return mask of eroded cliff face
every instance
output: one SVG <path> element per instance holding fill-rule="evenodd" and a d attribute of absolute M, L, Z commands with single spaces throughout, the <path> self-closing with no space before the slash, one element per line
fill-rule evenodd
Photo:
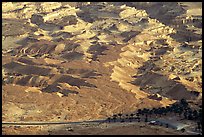
<path fill-rule="evenodd" d="M 64 2 L 60 3 L 52 2 L 18 2 L 3 2 L 2 5 L 3 10 L 2 15 L 3 41 L 2 58 L 3 84 L 3 120 L 8 121 L 56 121 L 60 120 L 73 121 L 103 118 L 119 112 L 131 112 L 144 107 L 150 108 L 169 105 L 182 98 L 192 100 L 201 99 L 202 93 L 202 73 L 201 69 L 202 65 L 202 14 L 199 5 L 193 7 L 188 5 L 188 3 L 148 3 L 102 2 L 74 3 Z"/>

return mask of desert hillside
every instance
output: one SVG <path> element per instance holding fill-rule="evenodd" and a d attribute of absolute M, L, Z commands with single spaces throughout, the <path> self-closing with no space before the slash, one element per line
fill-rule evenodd
<path fill-rule="evenodd" d="M 8 122 L 43 121 L 79 121 L 97 119 L 104 119 L 116 113 L 130 113 L 143 108 L 149 108 L 164 107 L 170 105 L 183 98 L 190 101 L 202 102 L 202 3 L 174 2 L 2 2 L 2 80 L 3 84 L 2 95 L 2 121 Z"/>

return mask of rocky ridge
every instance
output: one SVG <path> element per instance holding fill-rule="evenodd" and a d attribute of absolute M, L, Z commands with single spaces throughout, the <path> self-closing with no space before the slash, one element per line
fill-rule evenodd
<path fill-rule="evenodd" d="M 124 112 L 133 111 L 138 108 L 147 107 L 165 106 L 171 104 L 181 98 L 192 99 L 196 99 L 202 96 L 202 74 L 201 70 L 202 62 L 202 32 L 202 27 L 198 24 L 203 22 L 198 15 L 194 16 L 193 11 L 189 12 L 177 4 L 165 3 L 110 3 L 106 2 L 98 3 L 52 3 L 54 2 L 45 3 L 25 2 L 21 3 L 3 2 L 2 24 L 3 32 L 2 66 L 4 86 L 3 99 L 4 104 L 3 109 L 3 119 L 9 119 L 11 108 L 16 108 L 17 112 L 15 120 L 58 120 L 57 115 L 62 119 L 71 121 L 75 120 L 96 118 L 109 116 L 116 112 Z M 35 113 L 39 110 L 39 114 L 34 116 L 34 111 L 31 112 L 24 102 L 14 104 L 20 100 L 12 96 L 8 96 L 7 94 L 15 95 L 13 88 L 19 88 L 19 94 L 29 98 L 30 95 L 35 95 L 34 103 Z M 160 12 L 156 13 L 151 12 L 154 8 L 158 8 Z M 50 111 L 52 108 L 56 108 L 56 114 Z M 199 92 L 198 96 L 191 93 L 191 91 Z M 42 102 L 36 102 L 37 98 L 42 98 Z M 9 105 L 9 99 L 13 99 L 12 105 Z M 43 102 L 56 105 L 42 105 Z M 66 108 L 63 107 L 66 102 L 69 104 Z M 176 10 L 172 11 L 173 6 L 176 6 Z M 47 100 L 53 99 L 52 103 Z M 57 105 L 58 100 L 62 103 Z M 161 12 L 164 16 L 160 17 Z M 42 115 L 45 110 L 48 111 Z M 82 117 L 85 112 L 86 116 Z M 166 21 L 170 19 L 173 21 Z"/>

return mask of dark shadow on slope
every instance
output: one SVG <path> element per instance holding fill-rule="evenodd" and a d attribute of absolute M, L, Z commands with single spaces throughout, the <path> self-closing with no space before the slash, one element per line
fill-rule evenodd
<path fill-rule="evenodd" d="M 29 58 L 25 58 L 21 57 L 22 58 L 18 59 L 18 62 L 24 63 L 28 65 L 38 65 L 30 59 Z"/>
<path fill-rule="evenodd" d="M 16 49 L 16 53 L 19 54 L 26 55 L 30 55 L 34 54 L 40 56 L 44 55 L 45 54 L 50 54 L 54 52 L 52 51 L 55 51 L 56 44 L 53 43 L 53 42 L 45 40 L 37 40 L 34 38 L 25 38 L 25 39 L 19 42 L 19 43 L 23 45 L 17 48 Z"/>
<path fill-rule="evenodd" d="M 127 6 L 134 7 L 138 9 L 145 10 L 147 10 L 146 11 L 150 17 L 150 18 L 154 18 L 158 20 L 166 25 L 170 25 L 173 24 L 173 20 L 178 16 L 182 15 L 183 14 L 187 12 L 181 7 L 176 3 L 178 2 L 148 2 L 150 3 L 144 2 L 126 2 Z M 174 9 L 174 13 L 173 11 Z"/>
<path fill-rule="evenodd" d="M 188 41 L 186 42 L 195 41 L 202 40 L 202 35 L 197 34 L 192 32 L 192 31 L 185 29 L 188 27 L 183 27 L 185 28 L 181 30 L 177 30 L 177 33 L 175 34 L 170 34 L 170 36 L 174 39 L 179 42 L 183 42 Z"/>
<path fill-rule="evenodd" d="M 19 46 L 18 49 L 23 48 L 25 46 L 30 45 L 28 44 L 38 42 L 40 41 L 36 39 L 31 37 L 25 37 L 27 38 L 23 38 L 23 39 L 16 42 L 16 44 L 22 45 L 23 46 Z"/>
<path fill-rule="evenodd" d="M 9 36 L 17 36 L 22 35 L 26 33 L 28 33 L 32 31 L 33 31 L 34 28 L 27 24 L 26 25 L 26 21 L 24 20 L 16 19 L 2 18 L 2 35 L 6 37 Z"/>
<path fill-rule="evenodd" d="M 76 50 L 76 47 L 77 49 L 80 45 L 81 44 L 74 43 L 67 43 L 64 51 L 72 51 Z"/>
<path fill-rule="evenodd" d="M 130 40 L 130 39 L 134 37 L 140 33 L 140 31 L 129 31 L 127 32 L 123 32 L 122 31 L 121 36 L 126 38 L 122 41 L 127 42 Z"/>
<path fill-rule="evenodd" d="M 151 94 L 155 94 L 157 93 L 165 97 L 167 97 L 173 99 L 179 100 L 183 98 L 186 99 L 194 99 L 198 96 L 194 96 L 185 86 L 178 82 L 174 80 L 168 79 L 169 78 L 165 76 L 160 74 L 155 73 L 151 71 L 148 72 L 142 75 L 138 76 L 134 76 L 135 80 L 131 82 L 133 84 L 140 87 L 141 89 Z"/>
<path fill-rule="evenodd" d="M 63 98 L 64 96 L 68 96 L 70 94 L 79 94 L 79 92 L 72 90 L 65 89 L 61 89 L 57 83 L 50 85 L 45 88 L 42 89 L 43 92 L 51 93 L 55 92 L 59 92 L 59 93 L 63 94 Z"/>
<path fill-rule="evenodd" d="M 77 52 L 73 51 L 74 52 L 68 52 L 64 53 L 61 57 L 65 59 L 70 61 L 83 59 L 84 54 L 82 53 Z"/>
<path fill-rule="evenodd" d="M 55 83 L 67 83 L 71 85 L 71 86 L 75 86 L 79 87 L 83 86 L 92 87 L 96 88 L 96 86 L 85 81 L 85 80 L 77 78 L 75 78 L 71 76 L 66 75 L 62 75 L 60 78 L 55 81 Z"/>
<path fill-rule="evenodd" d="M 71 38 L 73 35 L 71 33 L 67 32 L 59 32 L 51 34 L 52 37 L 62 37 L 64 39 Z"/>
<path fill-rule="evenodd" d="M 130 3 L 125 3 L 129 6 L 137 8 L 137 9 L 146 10 L 146 11 L 150 17 L 158 20 L 164 24 L 172 27 L 172 25 L 176 23 L 176 18 L 181 15 L 186 13 L 186 11 L 183 7 L 179 6 L 177 2 L 152 2 L 148 3 L 144 2 L 132 2 Z M 180 23 L 179 25 L 183 27 L 177 28 L 177 33 L 175 34 L 171 34 L 171 37 L 175 39 L 175 40 L 179 42 L 192 41 L 202 40 L 202 35 L 197 34 L 192 31 L 187 30 L 186 24 Z"/>
<path fill-rule="evenodd" d="M 65 72 L 69 74 L 73 74 L 80 75 L 81 78 L 94 78 L 98 76 L 101 76 L 101 74 L 99 74 L 95 71 L 94 70 L 82 69 L 69 69 Z"/>
<path fill-rule="evenodd" d="M 78 21 L 76 16 L 72 15 L 68 15 L 70 16 L 65 16 L 59 19 L 55 19 L 51 22 L 53 23 L 63 27 L 66 26 L 72 25 L 76 25 Z"/>
<path fill-rule="evenodd" d="M 103 55 L 103 52 L 108 49 L 107 47 L 100 44 L 101 43 L 96 42 L 95 45 L 90 46 L 87 52 L 92 54 L 92 58 L 95 62 L 96 61 L 98 60 L 98 56 L 101 55 Z"/>
<path fill-rule="evenodd" d="M 31 65 L 23 65 L 19 63 L 15 62 L 12 62 L 8 63 L 2 66 L 5 68 L 10 72 L 14 72 L 26 75 L 31 75 L 31 74 L 44 76 L 48 76 L 50 73 L 51 69 L 48 68 L 44 68 Z"/>

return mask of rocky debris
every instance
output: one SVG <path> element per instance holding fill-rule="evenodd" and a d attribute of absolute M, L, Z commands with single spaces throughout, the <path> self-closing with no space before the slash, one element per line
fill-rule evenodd
<path fill-rule="evenodd" d="M 201 93 L 202 95 L 202 93 L 195 91 L 191 91 L 191 93 L 197 96 L 199 96 Z"/>
<path fill-rule="evenodd" d="M 174 78 L 172 79 L 174 80 L 180 80 L 179 76 L 178 76 Z"/>
<path fill-rule="evenodd" d="M 15 99 L 16 102 L 27 101 L 34 101 L 45 113 L 38 115 L 26 119 L 54 120 L 59 113 L 52 110 L 58 110 L 70 116 L 69 120 L 75 120 L 100 117 L 109 115 L 112 113 L 120 110 L 129 111 L 139 107 L 153 106 L 165 106 L 171 104 L 176 100 L 181 98 L 190 99 L 199 99 L 202 95 L 202 75 L 201 71 L 202 65 L 202 26 L 202 18 L 197 12 L 195 16 L 192 11 L 188 12 L 176 3 L 148 3 L 144 2 L 130 3 L 123 2 L 83 3 L 34 3 L 30 2 L 24 3 L 3 3 L 2 21 L 3 47 L 3 54 L 2 67 L 4 72 L 3 76 L 7 94 L 3 95 L 5 102 Z M 189 91 L 197 91 L 200 93 L 195 93 Z M 12 50 L 6 50 L 12 46 Z M 111 102 L 105 105 L 104 102 Z M 29 112 L 24 115 L 31 115 Z M 8 107 L 4 105 L 4 110 Z M 19 94 L 15 94 L 17 90 Z"/>
<path fill-rule="evenodd" d="M 29 87 L 29 88 L 24 91 L 27 92 L 33 92 L 42 93 L 42 90 L 41 92 L 40 88 L 33 87 Z"/>
<path fill-rule="evenodd" d="M 148 98 L 153 99 L 159 101 L 163 100 L 162 99 L 161 95 L 157 94 L 153 94 L 153 95 L 148 96 Z"/>
<path fill-rule="evenodd" d="M 43 12 L 52 12 L 53 10 L 58 8 L 62 6 L 62 4 L 60 3 L 51 2 L 47 2 L 45 3 L 41 3 L 40 6 L 40 10 Z"/>
<path fill-rule="evenodd" d="M 2 10 L 4 13 L 9 12 L 13 12 L 23 8 L 24 7 L 26 6 L 24 5 L 28 4 L 26 2 L 20 3 L 7 2 L 3 2 L 2 5 Z"/>
<path fill-rule="evenodd" d="M 74 131 L 72 127 L 69 127 L 65 130 L 70 131 Z"/>
<path fill-rule="evenodd" d="M 14 7 L 12 2 L 6 2 L 2 3 L 3 5 L 2 6 L 2 10 L 3 12 L 7 12 L 13 10 Z"/>
<path fill-rule="evenodd" d="M 130 43 L 127 47 L 133 54 L 125 60 L 117 60 L 121 63 L 125 63 L 135 69 L 138 64 L 133 63 L 134 58 L 130 59 L 134 53 L 132 51 L 137 52 L 137 56 L 146 60 L 155 60 L 153 67 L 142 68 L 147 71 L 153 70 L 160 73 L 167 73 L 176 72 L 179 78 L 186 69 L 180 66 L 170 65 L 173 61 L 169 58 L 179 61 L 177 56 L 173 58 L 174 51 L 179 53 L 183 51 L 180 47 L 184 48 L 191 47 L 189 43 L 178 47 L 173 46 L 175 42 L 169 35 L 176 34 L 181 32 L 179 28 L 174 29 L 172 26 L 164 26 L 169 23 L 164 21 L 168 18 L 163 16 L 161 17 L 156 15 L 161 13 L 159 12 L 150 12 L 159 6 L 159 10 L 162 11 L 163 15 L 167 16 L 176 20 L 180 27 L 185 26 L 180 20 L 184 20 L 188 23 L 195 23 L 200 20 L 193 15 L 189 16 L 184 14 L 177 15 L 177 12 L 183 10 L 175 3 L 129 3 L 125 5 L 124 3 L 119 4 L 113 3 L 112 4 L 104 3 L 97 4 L 93 3 L 76 4 L 78 7 L 69 6 L 70 3 L 66 4 L 60 3 L 55 4 L 52 2 L 48 3 L 40 3 L 36 5 L 40 8 L 37 11 L 33 10 L 34 13 L 28 12 L 31 16 L 30 21 L 34 24 L 38 25 L 41 31 L 38 35 L 33 37 L 34 43 L 40 37 L 49 38 L 49 42 L 53 40 L 55 42 L 67 39 L 72 39 L 72 41 L 78 41 L 71 45 L 59 44 L 53 44 L 53 46 L 44 44 L 39 46 L 30 44 L 30 47 L 20 48 L 19 51 L 28 54 L 32 57 L 36 56 L 41 57 L 47 54 L 54 53 L 58 54 L 62 53 L 61 57 L 72 62 L 73 58 L 78 59 L 86 58 L 90 61 L 97 61 L 99 56 L 102 55 L 105 50 L 107 50 L 106 46 L 98 46 L 102 43 L 109 41 L 107 35 L 110 35 L 110 32 L 118 33 L 110 40 L 118 43 L 120 38 L 124 38 L 120 43 Z M 23 9 L 23 7 L 32 7 L 32 3 L 24 3 L 24 6 L 17 3 L 3 3 L 7 8 L 9 5 L 12 9 L 14 5 L 18 7 L 13 11 L 4 9 L 4 13 L 10 12 L 15 13 L 14 11 L 18 9 Z M 91 22 L 84 20 L 80 20 L 84 18 L 79 14 L 89 15 L 92 20 Z M 147 50 L 144 50 L 145 45 L 137 51 L 136 48 L 140 46 L 140 42 L 151 48 Z M 99 39 L 99 42 L 85 37 L 90 34 Z M 200 71 L 200 64 L 192 68 L 193 71 Z M 63 26 L 62 31 L 53 32 L 58 26 Z M 186 80 L 190 79 L 191 72 L 185 73 Z M 178 6 L 177 11 L 172 11 L 172 6 Z M 85 38 L 86 43 L 79 40 L 81 37 Z M 143 36 L 143 34 L 147 35 L 148 33 L 153 37 Z M 196 35 L 192 34 L 191 40 L 193 40 Z M 73 49 L 78 51 L 65 52 Z M 28 19 L 21 15 L 21 19 Z M 147 42 L 143 42 L 146 38 L 148 38 Z M 165 68 L 167 63 L 169 69 Z M 99 14 L 102 10 L 104 14 Z M 144 51 L 148 51 L 150 53 L 144 53 Z M 128 53 L 126 50 L 123 55 Z M 188 53 L 194 55 L 191 51 Z M 48 34 L 44 33 L 49 30 Z M 149 8 L 151 4 L 153 7 Z M 75 37 L 76 34 L 80 36 Z M 100 32 L 97 36 L 96 33 Z M 28 40 L 27 43 L 32 41 Z M 166 8 L 168 4 L 169 8 Z M 80 30 L 76 29 L 80 27 Z M 105 31 L 102 34 L 101 31 Z M 119 33 L 120 37 L 117 37 Z M 198 83 L 202 83 L 199 80 Z M 21 12 L 19 14 L 20 17 Z"/>
<path fill-rule="evenodd" d="M 69 52 L 64 54 L 63 53 L 62 57 L 67 60 L 78 60 L 83 58 L 84 54 L 83 53 L 75 52 Z"/>
<path fill-rule="evenodd" d="M 33 14 L 31 17 L 30 22 L 31 20 L 31 23 L 38 25 L 45 23 L 44 22 L 43 15 L 41 14 Z"/>
<path fill-rule="evenodd" d="M 69 7 L 71 8 L 61 8 L 61 9 L 47 14 L 43 17 L 46 23 L 48 21 L 54 21 L 52 20 L 56 19 L 54 20 L 62 18 L 64 16 L 68 16 L 72 15 L 76 16 L 76 12 L 79 10 L 73 7 Z"/>

